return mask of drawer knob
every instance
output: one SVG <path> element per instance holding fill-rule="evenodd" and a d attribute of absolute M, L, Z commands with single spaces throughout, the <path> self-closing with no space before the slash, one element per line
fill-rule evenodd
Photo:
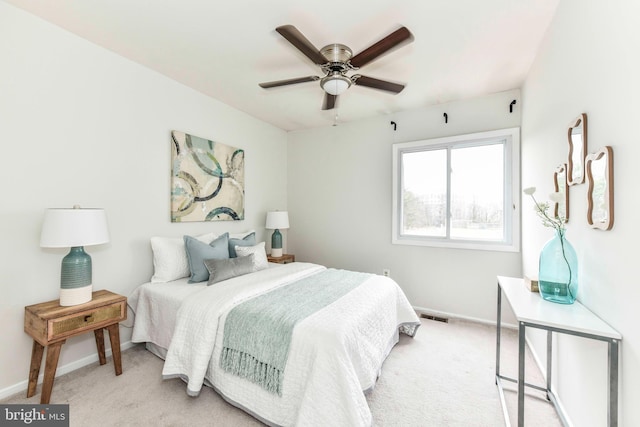
<path fill-rule="evenodd" d="M 92 322 L 94 320 L 93 315 L 88 315 L 84 316 L 84 322 Z"/>

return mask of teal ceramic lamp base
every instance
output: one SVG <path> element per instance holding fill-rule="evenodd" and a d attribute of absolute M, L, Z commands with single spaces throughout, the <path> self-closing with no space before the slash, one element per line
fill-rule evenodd
<path fill-rule="evenodd" d="M 271 251 L 271 256 L 274 257 L 279 257 L 283 256 L 282 243 L 282 235 L 278 229 L 275 229 L 274 233 L 272 234 Z"/>
<path fill-rule="evenodd" d="M 60 301 L 60 306 L 71 306 L 85 303 L 91 301 L 92 297 L 92 266 L 91 257 L 84 251 L 83 247 L 72 247 L 69 253 L 62 259 L 61 278 Z"/>

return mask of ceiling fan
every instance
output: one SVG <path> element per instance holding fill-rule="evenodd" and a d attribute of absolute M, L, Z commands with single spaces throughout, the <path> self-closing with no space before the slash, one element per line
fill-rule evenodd
<path fill-rule="evenodd" d="M 356 71 L 365 65 L 405 42 L 413 42 L 413 35 L 406 27 L 402 27 L 388 35 L 376 43 L 354 56 L 352 51 L 348 46 L 341 44 L 330 44 L 319 50 L 293 25 L 277 26 L 276 31 L 318 66 L 319 66 L 325 77 L 311 76 L 262 83 L 258 85 L 265 89 L 294 84 L 316 81 L 320 80 L 320 85 L 325 92 L 322 110 L 329 110 L 336 107 L 338 96 L 343 93 L 352 85 L 362 86 L 385 91 L 396 94 L 404 90 L 404 85 L 357 74 L 350 76 L 346 75 L 350 71 Z"/>

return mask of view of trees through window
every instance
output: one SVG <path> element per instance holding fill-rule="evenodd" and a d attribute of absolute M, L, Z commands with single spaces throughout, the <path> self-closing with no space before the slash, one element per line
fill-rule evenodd
<path fill-rule="evenodd" d="M 402 205 L 401 212 L 401 234 L 406 235 L 479 241 L 503 241 L 505 237 L 504 210 L 504 193 L 505 144 L 503 140 L 471 144 L 451 145 L 443 147 L 423 147 L 418 151 L 406 151 L 401 154 L 402 173 L 401 182 Z"/>

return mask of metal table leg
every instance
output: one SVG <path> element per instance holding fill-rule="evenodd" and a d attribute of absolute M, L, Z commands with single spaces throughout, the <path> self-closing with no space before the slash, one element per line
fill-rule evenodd
<path fill-rule="evenodd" d="M 525 322 L 519 322 L 518 337 L 519 342 L 518 355 L 519 362 L 518 375 L 518 427 L 524 427 L 524 409 L 525 387 Z"/>
<path fill-rule="evenodd" d="M 552 331 L 548 330 L 547 333 L 547 342 L 546 361 L 547 367 L 546 371 L 547 373 L 546 378 L 547 376 L 546 386 L 547 392 L 546 394 L 547 400 L 551 400 L 549 394 L 551 392 L 552 376 Z"/>
<path fill-rule="evenodd" d="M 608 371 L 609 377 L 608 400 L 608 427 L 616 427 L 618 424 L 618 357 L 619 359 L 618 350 L 618 341 L 614 339 L 608 342 L 608 360 L 609 364 Z"/>
<path fill-rule="evenodd" d="M 501 295 L 502 291 L 500 286 L 498 284 L 497 293 L 497 322 L 496 345 L 496 385 L 498 382 L 498 378 L 500 374 L 500 365 L 501 327 Z"/>

